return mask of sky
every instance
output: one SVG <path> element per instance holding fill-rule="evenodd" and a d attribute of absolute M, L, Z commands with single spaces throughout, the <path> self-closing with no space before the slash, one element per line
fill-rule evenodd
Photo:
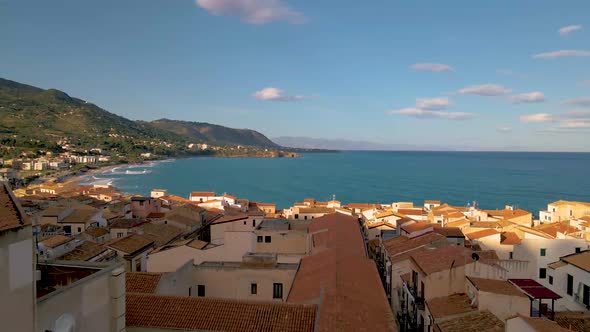
<path fill-rule="evenodd" d="M 386 144 L 432 145 L 471 150 L 590 151 L 590 0 L 504 0 L 490 1 L 454 0 L 315 1 L 307 0 L 129 0 L 122 1 L 38 0 L 0 0 L 0 77 L 45 88 L 56 88 L 94 103 L 114 113 L 133 119 L 150 120 L 162 118 L 214 123 L 232 127 L 255 129 L 270 137 L 291 136 L 369 141 Z"/>

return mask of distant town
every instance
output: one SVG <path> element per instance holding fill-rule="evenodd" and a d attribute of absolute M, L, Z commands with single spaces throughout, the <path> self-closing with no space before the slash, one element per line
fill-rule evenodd
<path fill-rule="evenodd" d="M 0 271 L 2 307 L 12 312 L 35 311 L 35 320 L 15 320 L 2 323 L 8 331 L 416 331 L 589 331 L 590 323 L 590 202 L 563 201 L 549 202 L 536 219 L 533 213 L 507 205 L 501 210 L 480 209 L 475 203 L 465 207 L 453 206 L 440 201 L 371 203 L 339 202 L 336 197 L 324 202 L 308 197 L 281 210 L 274 203 L 253 201 L 226 193 L 195 191 L 183 198 L 163 189 L 153 189 L 149 196 L 127 195 L 107 184 L 82 185 L 73 181 L 36 183 L 13 191 L 8 182 L 0 185 L 0 250 L 5 268 Z M 107 161 L 93 155 L 77 156 L 63 154 L 54 158 L 14 159 L 7 164 L 21 171 L 42 171 Z"/>

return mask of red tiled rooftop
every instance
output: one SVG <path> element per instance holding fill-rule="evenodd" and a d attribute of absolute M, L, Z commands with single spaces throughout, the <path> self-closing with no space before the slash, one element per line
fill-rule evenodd
<path fill-rule="evenodd" d="M 435 319 L 435 320 L 443 317 L 467 313 L 468 312 L 476 311 L 478 309 L 472 307 L 470 298 L 466 294 L 453 294 L 448 296 L 435 298 L 428 300 L 426 304 L 430 312 Z"/>
<path fill-rule="evenodd" d="M 154 293 L 158 285 L 161 278 L 161 273 L 133 272 L 126 272 L 126 292 L 141 293 Z"/>
<path fill-rule="evenodd" d="M 400 214 L 406 215 L 421 216 L 423 213 L 424 212 L 420 209 L 416 209 L 402 208 L 397 211 Z"/>
<path fill-rule="evenodd" d="M 16 228 L 21 227 L 28 223 L 25 216 L 19 208 L 17 200 L 13 197 L 9 191 L 9 188 L 4 183 L 0 182 L 0 232 Z"/>
<path fill-rule="evenodd" d="M 395 331 L 395 320 L 389 306 L 375 263 L 366 256 L 365 246 L 357 218 L 337 213 L 313 219 L 309 226 L 309 233 L 313 234 L 313 244 L 312 255 L 303 258 L 294 280 L 287 300 L 291 303 L 320 303 L 317 331 Z"/>
<path fill-rule="evenodd" d="M 520 244 L 521 242 L 521 240 L 515 232 L 503 232 L 501 235 L 501 242 L 499 243 L 506 245 L 511 245 Z"/>
<path fill-rule="evenodd" d="M 190 196 L 201 197 L 211 197 L 216 195 L 216 193 L 214 192 L 191 192 Z"/>
<path fill-rule="evenodd" d="M 414 254 L 411 257 L 414 262 L 422 272 L 423 274 L 428 275 L 437 272 L 465 265 L 473 261 L 472 256 L 473 251 L 461 246 L 448 246 L 440 248 L 424 250 Z"/>
<path fill-rule="evenodd" d="M 503 280 L 497 280 L 481 278 L 471 277 L 466 278 L 480 291 L 498 294 L 513 296 L 526 297 L 524 293 L 510 282 Z"/>
<path fill-rule="evenodd" d="M 483 230 L 465 234 L 466 237 L 471 240 L 476 239 L 478 239 L 494 235 L 499 234 L 499 232 L 494 229 L 485 229 Z"/>
<path fill-rule="evenodd" d="M 314 331 L 314 326 L 316 315 L 316 305 L 300 304 L 253 302 L 223 299 L 171 296 L 135 293 L 126 293 L 126 326 L 131 327 L 140 327 L 185 330 L 241 332 L 273 331 L 284 332 Z"/>
<path fill-rule="evenodd" d="M 433 228 L 433 224 L 428 223 L 424 222 L 414 222 L 416 223 L 406 224 L 402 225 L 401 228 L 405 231 L 409 233 L 417 232 L 431 228 Z"/>

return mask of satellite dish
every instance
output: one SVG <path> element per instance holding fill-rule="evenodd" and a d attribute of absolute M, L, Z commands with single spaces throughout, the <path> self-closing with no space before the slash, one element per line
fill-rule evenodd
<path fill-rule="evenodd" d="M 59 317 L 55 322 L 54 327 L 54 331 L 57 332 L 74 332 L 75 326 L 75 318 L 70 314 L 66 313 Z"/>
<path fill-rule="evenodd" d="M 472 253 L 472 254 L 471 256 L 474 261 L 478 261 L 480 258 L 478 254 L 476 253 Z"/>

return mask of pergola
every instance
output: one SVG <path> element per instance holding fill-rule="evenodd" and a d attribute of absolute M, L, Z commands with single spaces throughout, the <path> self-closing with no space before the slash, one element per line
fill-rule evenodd
<path fill-rule="evenodd" d="M 542 317 L 541 308 L 542 300 L 547 299 L 551 299 L 551 310 L 548 314 L 548 318 L 552 320 L 554 319 L 554 301 L 562 297 L 551 290 L 543 286 L 534 280 L 532 279 L 509 279 L 508 281 L 518 288 L 529 297 L 530 301 L 530 317 Z M 535 300 L 539 300 L 539 309 L 536 313 L 533 309 L 533 305 Z"/>

